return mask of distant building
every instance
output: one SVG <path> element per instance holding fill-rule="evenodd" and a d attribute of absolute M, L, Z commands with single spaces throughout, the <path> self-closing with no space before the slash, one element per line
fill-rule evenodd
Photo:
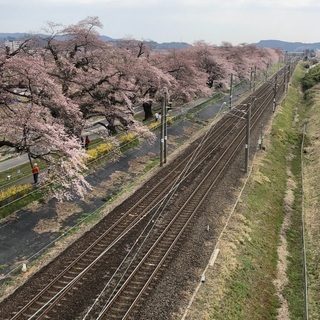
<path fill-rule="evenodd" d="M 19 40 L 14 40 L 12 41 L 5 41 L 5 47 L 9 48 L 9 52 L 13 52 L 19 49 L 19 48 L 23 43 L 23 41 Z"/>
<path fill-rule="evenodd" d="M 317 49 L 315 53 L 316 58 L 320 58 L 320 49 Z"/>

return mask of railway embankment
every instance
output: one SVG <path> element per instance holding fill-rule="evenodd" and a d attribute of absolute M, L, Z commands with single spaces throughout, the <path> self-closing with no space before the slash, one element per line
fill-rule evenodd
<path fill-rule="evenodd" d="M 320 152 L 319 132 L 320 108 L 320 97 L 319 88 L 313 90 L 306 101 L 300 89 L 300 84 L 305 71 L 301 63 L 295 70 L 286 96 L 277 107 L 272 119 L 265 130 L 263 142 L 265 150 L 257 153 L 244 186 L 239 192 L 238 204 L 230 209 L 230 213 L 228 227 L 221 233 L 217 246 L 219 253 L 214 264 L 206 269 L 205 282 L 200 285 L 184 319 L 308 319 L 320 319 L 319 303 L 320 299 L 319 280 L 319 248 L 320 242 L 319 203 L 320 197 L 318 185 L 320 168 L 319 156 Z"/>

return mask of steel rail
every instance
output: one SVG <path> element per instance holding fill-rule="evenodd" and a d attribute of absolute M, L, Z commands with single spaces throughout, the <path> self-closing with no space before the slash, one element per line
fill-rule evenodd
<path fill-rule="evenodd" d="M 104 235 L 108 234 L 118 225 L 116 224 L 112 226 L 102 235 L 84 251 L 82 257 L 86 255 L 89 251 L 91 249 L 97 245 L 103 239 Z M 123 236 L 120 236 L 114 240 L 113 245 L 115 243 L 123 237 L 124 233 L 128 232 L 133 228 L 129 228 L 132 227 L 141 220 L 141 216 L 143 216 L 150 208 L 146 210 L 145 209 L 144 213 L 139 216 L 140 217 L 135 218 L 127 228 L 123 229 L 122 233 L 119 233 L 123 235 Z M 140 204 L 148 199 L 150 199 L 150 193 L 154 194 L 154 190 L 150 190 L 150 192 L 146 194 L 144 198 L 143 198 L 136 204 L 134 208 L 137 209 L 139 205 Z M 65 273 L 73 267 L 78 262 L 79 262 L 81 257 L 79 257 L 79 259 L 74 260 L 67 268 L 67 270 L 65 270 L 59 275 L 61 276 L 65 275 Z M 60 298 L 63 296 L 70 287 L 69 284 L 73 283 L 77 277 L 76 277 L 71 281 L 60 291 L 61 293 Z M 220 143 L 225 140 L 220 137 L 224 137 L 225 137 L 227 132 L 228 134 L 230 130 L 229 129 L 223 133 L 222 132 L 220 136 L 219 135 L 217 141 L 220 138 Z M 38 298 L 49 288 L 50 284 L 38 294 L 36 298 Z M 201 152 L 201 156 L 204 157 L 204 154 L 211 147 L 205 147 Z M 158 194 L 158 199 L 163 198 L 163 195 L 167 192 L 165 191 L 163 193 Z M 125 220 L 125 215 L 119 219 L 119 223 Z M 11 319 L 18 319 L 19 313 L 18 313 Z M 234 121 L 229 121 L 230 126 L 231 125 L 237 123 Z M 168 176 L 172 176 L 172 172 L 168 172 Z M 171 181 L 170 188 L 171 188 L 173 184 L 172 179 Z M 30 307 L 32 303 L 31 300 L 28 306 Z M 130 213 L 134 211 L 133 207 L 130 211 Z M 184 163 L 186 163 L 188 159 L 185 159 Z M 96 262 L 96 260 L 93 260 L 94 265 Z M 212 153 L 212 145 L 211 149 L 210 153 Z M 214 132 L 211 136 L 211 137 L 214 136 Z M 163 181 L 161 181 L 161 185 L 162 183 L 163 185 Z M 102 255 L 98 255 L 99 258 Z M 83 270 L 87 270 L 85 267 Z M 157 189 L 155 190 L 159 189 L 161 188 L 155 188 Z M 22 313 L 19 314 L 21 315 L 22 315 L 23 311 Z M 168 180 L 170 179 L 166 179 L 164 180 Z M 159 186 L 160 182 L 159 182 L 158 186 Z M 168 190 L 168 186 L 166 190 Z M 105 254 L 105 252 L 102 253 Z M 215 133 L 217 132 L 216 130 Z M 198 166 L 200 165 L 199 163 Z M 178 176 L 177 174 L 176 177 Z"/>
<path fill-rule="evenodd" d="M 154 270 L 138 294 L 125 314 L 121 319 L 126 319 L 129 315 L 137 302 L 143 294 L 154 277 L 169 254 L 172 248 L 177 241 L 177 237 L 169 248 L 171 249 L 167 249 L 166 253 L 163 257 L 158 265 Z M 125 287 L 128 283 L 134 276 L 138 269 L 141 263 L 146 259 L 147 255 L 146 255 L 128 278 L 121 288 L 120 288 L 115 296 L 109 302 L 105 307 L 100 314 L 97 319 L 103 319 L 108 311 L 110 310 L 111 306 L 119 296 L 125 289 Z M 259 104 L 260 107 L 254 109 L 252 117 L 254 121 L 253 122 L 252 129 L 256 124 L 260 117 L 272 101 L 271 98 L 274 96 L 267 92 L 265 98 L 263 102 Z M 234 150 L 234 151 L 227 162 L 224 167 L 225 168 L 244 141 L 244 136 L 238 145 Z M 224 169 L 221 169 L 216 178 L 212 183 L 210 188 L 206 191 L 209 192 L 209 191 L 219 178 Z M 194 200 L 195 196 L 193 192 L 189 199 Z M 207 192 L 203 198 L 204 200 L 208 193 Z M 185 228 L 184 226 L 182 231 L 180 231 L 179 236 Z M 150 249 L 147 254 L 151 254 Z M 242 133 L 244 130 L 244 126 L 241 131 Z M 166 229 L 166 231 L 169 227 L 169 224 Z M 165 236 L 162 233 L 161 237 Z M 155 243 L 152 248 L 157 244 Z M 188 205 L 187 203 L 183 207 Z M 214 169 L 213 167 L 210 171 Z M 200 202 L 198 207 L 200 206 Z M 160 241 L 160 239 L 156 242 Z"/>
<path fill-rule="evenodd" d="M 50 299 L 41 306 L 42 307 L 30 316 L 32 318 L 38 315 L 39 310 L 43 310 L 47 307 L 49 311 L 53 306 L 53 300 L 59 301 L 64 296 L 71 287 L 70 285 L 75 283 L 80 280 L 79 275 L 82 275 L 94 265 L 99 259 L 103 255 L 128 232 L 139 222 L 149 208 L 149 206 L 127 226 L 123 228 L 119 236 L 114 238 L 114 239 L 104 251 L 99 256 L 99 252 L 95 255 L 99 258 L 94 259 L 89 265 L 87 262 L 87 267 L 81 267 L 82 271 L 68 283 L 57 292 L 50 290 L 56 284 L 64 277 L 66 277 L 67 272 L 76 267 L 79 262 L 82 262 L 85 256 L 91 253 L 91 250 L 104 240 L 105 236 L 108 235 L 126 219 L 133 212 L 137 209 L 140 204 L 144 202 L 144 206 L 147 198 L 150 202 L 150 194 L 153 194 L 152 199 L 153 203 L 157 199 L 163 198 L 163 194 L 171 187 L 173 182 L 170 183 L 166 189 L 155 197 L 155 190 L 163 190 L 157 187 L 159 187 L 160 182 L 154 189 L 149 192 L 124 215 L 113 225 L 109 228 L 81 254 L 78 258 L 73 261 L 52 281 L 43 289 L 26 305 L 12 317 L 12 320 L 17 319 L 27 312 L 42 296 L 46 295 Z M 222 132 L 221 135 L 216 137 L 219 142 L 222 143 L 226 136 L 226 132 Z M 181 164 L 181 167 L 188 159 L 187 157 Z M 49 290 L 54 292 L 52 294 L 48 294 Z M 171 172 L 167 175 L 173 177 Z M 172 181 L 174 180 L 165 179 L 165 181 Z M 202 163 L 198 162 L 198 167 Z M 163 186 L 163 182 L 161 182 L 162 188 Z M 202 158 L 204 162 L 205 157 Z"/>
<path fill-rule="evenodd" d="M 174 217 L 153 243 L 151 247 L 128 277 L 121 287 L 109 302 L 105 308 L 96 319 L 104 319 L 107 313 L 111 311 L 112 306 L 121 296 L 121 295 L 128 286 L 133 278 L 142 268 L 146 268 L 145 263 L 149 259 L 153 252 L 162 241 L 166 242 L 170 239 L 173 238 L 172 242 L 162 250 L 164 254 L 145 283 L 128 309 L 121 319 L 126 319 L 138 300 L 144 292 L 148 285 L 152 280 L 157 272 L 161 267 L 163 263 L 170 253 L 173 248 L 193 217 L 197 214 L 197 210 L 206 198 L 211 189 L 227 166 L 233 158 L 238 149 L 242 144 L 244 140 L 244 126 L 232 142 L 224 151 L 217 161 L 212 165 L 210 170 L 206 174 L 204 178 L 199 182 L 197 187 L 191 194 L 188 199 L 175 215 Z M 167 233 L 174 227 L 174 223 L 178 223 L 178 234 L 173 237 L 172 235 Z M 208 188 L 206 184 L 208 179 L 212 178 L 212 172 L 218 169 L 218 172 L 213 181 Z M 230 150 L 231 152 L 227 159 L 219 169 L 219 167 L 225 156 Z M 200 195 L 198 200 L 198 191 L 205 186 L 205 192 Z M 137 288 L 137 282 L 133 287 Z M 180 219 L 185 218 L 182 223 Z M 237 147 L 233 147 L 235 143 Z M 192 211 L 189 207 L 193 207 Z M 111 312 L 108 316 L 112 316 Z M 153 263 L 149 264 L 152 266 Z"/>

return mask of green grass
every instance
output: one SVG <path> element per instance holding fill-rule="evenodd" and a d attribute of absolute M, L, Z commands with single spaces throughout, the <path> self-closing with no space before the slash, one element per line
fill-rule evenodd
<path fill-rule="evenodd" d="M 31 168 L 29 163 L 24 163 L 26 164 L 20 165 L 18 166 L 5 171 L 0 172 L 0 187 L 8 186 L 14 182 L 31 175 Z M 8 176 L 10 176 L 10 180 L 9 181 Z"/>
<path fill-rule="evenodd" d="M 289 305 L 291 319 L 303 319 L 304 315 L 303 274 L 303 265 L 302 254 L 303 250 L 302 235 L 302 210 L 301 161 L 301 154 L 300 150 L 302 135 L 302 124 L 305 118 L 305 103 L 302 99 L 302 95 L 298 91 L 293 89 L 289 93 L 286 103 L 287 107 L 292 109 L 296 108 L 296 115 L 299 115 L 300 121 L 293 123 L 291 134 L 288 140 L 291 146 L 292 156 L 290 164 L 290 169 L 296 184 L 294 191 L 294 202 L 292 206 L 292 211 L 291 224 L 287 232 L 287 237 L 289 254 L 288 263 L 288 270 L 287 274 L 289 282 L 284 291 L 285 297 L 288 301 Z M 297 70 L 297 77 L 293 79 L 296 81 L 301 79 L 304 72 L 300 66 Z M 299 81 L 293 83 L 294 87 L 298 85 Z"/>
<path fill-rule="evenodd" d="M 7 269 L 7 265 L 0 265 L 0 271 L 5 269 L 6 267 Z"/>
<path fill-rule="evenodd" d="M 306 252 L 307 264 L 309 315 L 309 319 L 320 319 L 320 285 L 320 250 L 319 252 L 320 242 L 319 205 L 320 201 L 319 182 L 320 178 L 319 169 L 319 151 L 320 147 L 318 141 L 319 134 L 320 108 L 320 84 L 307 91 L 306 100 L 306 112 L 308 121 L 305 139 L 305 148 L 306 152 L 303 156 L 304 174 L 304 191 L 305 195 L 304 208 L 305 225 L 307 229 L 306 235 Z"/>
<path fill-rule="evenodd" d="M 2 219 L 10 215 L 17 210 L 18 210 L 26 206 L 34 201 L 40 201 L 43 199 L 43 195 L 44 195 L 43 191 L 39 190 L 39 191 L 32 192 L 23 197 L 18 199 L 15 201 L 8 203 L 8 205 L 3 206 L 0 210 L 0 219 Z"/>
<path fill-rule="evenodd" d="M 295 101 L 294 106 L 297 107 L 297 111 L 300 121 L 293 127 L 295 143 L 296 148 L 292 149 L 293 156 L 290 169 L 295 179 L 297 185 L 294 191 L 294 202 L 292 206 L 292 215 L 291 224 L 287 234 L 288 247 L 290 252 L 287 275 L 288 275 L 289 282 L 285 289 L 285 296 L 288 301 L 290 309 L 290 316 L 292 320 L 304 319 L 304 299 L 303 288 L 304 284 L 303 273 L 303 254 L 302 231 L 302 200 L 301 161 L 301 152 L 300 148 L 302 137 L 302 123 L 306 116 L 306 104 L 295 90 L 292 94 L 291 101 L 293 108 L 293 101 Z M 300 78 L 304 72 L 300 67 L 297 72 Z"/>
<path fill-rule="evenodd" d="M 268 148 L 266 156 L 259 168 L 260 175 L 268 178 L 261 182 L 252 180 L 247 187 L 242 201 L 239 207 L 239 212 L 245 216 L 247 223 L 250 227 L 250 241 L 246 238 L 239 241 L 237 248 L 238 265 L 227 280 L 226 292 L 219 306 L 212 302 L 210 314 L 210 319 L 264 319 L 268 320 L 276 319 L 280 302 L 276 295 L 276 289 L 273 282 L 277 277 L 278 254 L 277 249 L 280 243 L 279 233 L 284 219 L 284 200 L 287 189 L 287 172 L 288 160 L 292 172 L 298 181 L 301 172 L 299 154 L 300 149 L 301 129 L 299 122 L 292 128 L 293 121 L 296 115 L 296 105 L 301 101 L 298 92 L 295 88 L 291 88 L 279 112 L 275 118 L 271 134 L 271 143 Z M 290 260 L 288 266 L 288 274 L 289 282 L 284 291 L 285 298 L 289 301 L 290 314 L 293 319 L 303 319 L 303 294 L 301 248 L 301 188 L 298 184 L 295 190 L 295 201 L 293 207 L 292 225 L 287 233 Z M 300 75 L 299 69 L 295 74 L 292 82 L 293 86 L 298 84 Z M 288 155 L 292 155 L 292 149 L 295 156 L 288 159 Z"/>
<path fill-rule="evenodd" d="M 144 170 L 145 173 L 151 170 L 155 167 L 159 165 L 160 161 L 160 159 L 158 158 L 156 159 L 151 162 L 147 164 Z"/>

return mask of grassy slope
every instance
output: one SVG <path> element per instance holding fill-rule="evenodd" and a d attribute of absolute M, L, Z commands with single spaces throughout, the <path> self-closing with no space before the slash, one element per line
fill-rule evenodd
<path fill-rule="evenodd" d="M 306 152 L 304 155 L 304 183 L 305 205 L 305 211 L 307 234 L 308 283 L 309 309 L 309 319 L 320 319 L 320 249 L 320 224 L 319 220 L 320 212 L 320 191 L 319 187 L 320 175 L 320 138 L 320 111 L 320 84 L 309 91 L 309 98 L 307 108 L 308 123 L 307 126 L 307 141 Z"/>
<path fill-rule="evenodd" d="M 301 125 L 305 119 L 305 106 L 302 102 L 302 95 L 299 89 L 299 81 L 303 75 L 303 69 L 298 67 L 292 80 L 292 84 L 287 95 L 275 117 L 266 142 L 266 153 L 259 154 L 255 159 L 252 172 L 240 201 L 218 246 L 220 253 L 214 267 L 208 269 L 205 285 L 201 286 L 199 293 L 186 319 L 278 319 L 303 319 L 304 308 L 303 291 L 301 226 L 302 201 L 300 148 L 302 133 Z M 314 278 L 309 285 L 316 285 L 319 268 L 316 262 L 319 258 L 319 253 L 317 257 L 309 258 Z M 319 293 L 310 291 L 311 301 L 319 301 Z M 314 148 L 310 155 L 310 163 L 314 164 L 316 153 Z M 306 180 L 316 184 L 317 178 L 308 180 L 306 169 Z M 310 251 L 320 247 L 310 243 Z M 308 227 L 315 221 L 314 216 L 309 222 Z M 314 119 L 312 123 L 315 127 L 318 121 Z M 309 123 L 310 131 L 314 130 Z M 319 200 L 319 190 L 316 196 Z M 319 226 L 317 232 L 319 238 Z M 319 315 L 312 319 L 318 319 Z"/>

